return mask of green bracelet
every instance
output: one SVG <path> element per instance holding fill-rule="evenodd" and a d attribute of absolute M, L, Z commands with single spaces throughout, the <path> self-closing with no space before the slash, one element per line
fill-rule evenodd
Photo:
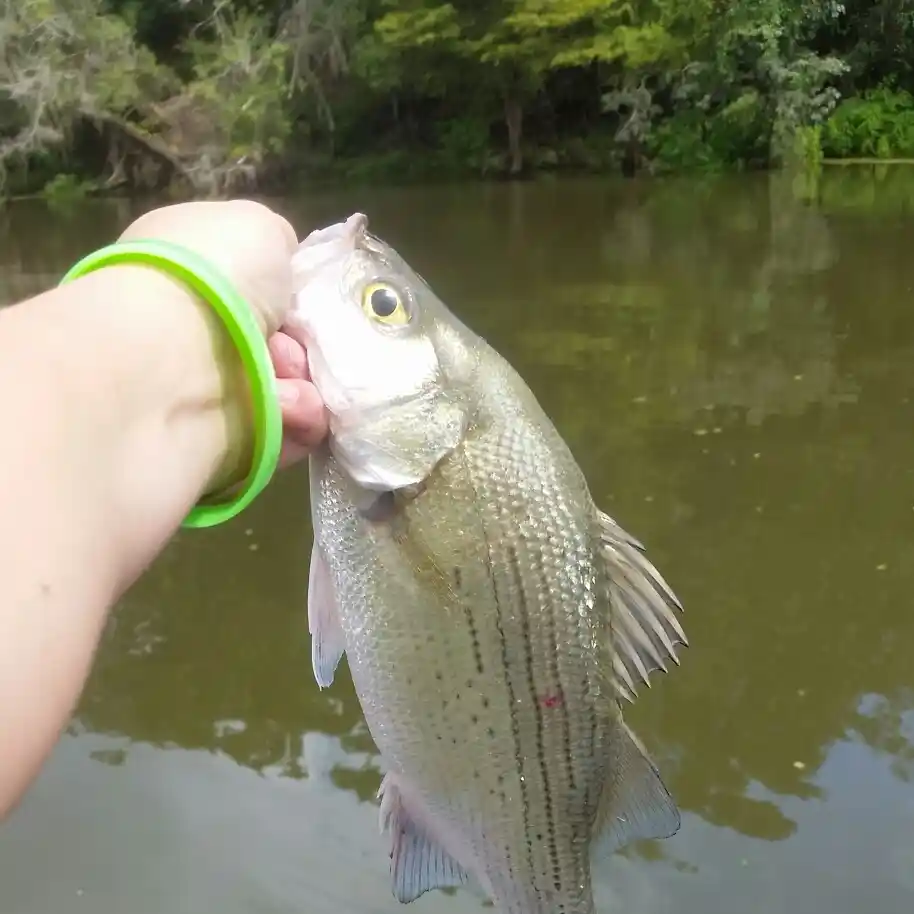
<path fill-rule="evenodd" d="M 254 423 L 255 439 L 252 467 L 241 488 L 231 500 L 223 503 L 198 503 L 181 524 L 186 528 L 211 527 L 232 519 L 246 508 L 262 491 L 271 479 L 277 467 L 282 443 L 282 421 L 273 368 L 267 345 L 248 305 L 228 279 L 201 256 L 182 246 L 158 240 L 137 240 L 116 243 L 99 249 L 77 262 L 60 281 L 60 286 L 104 266 L 136 263 L 154 266 L 182 282 L 211 306 L 224 323 L 239 353 L 249 381 Z"/>

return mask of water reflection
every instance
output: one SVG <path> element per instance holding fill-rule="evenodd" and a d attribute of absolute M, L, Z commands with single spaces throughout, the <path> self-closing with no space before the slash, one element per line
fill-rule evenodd
<path fill-rule="evenodd" d="M 863 904 L 899 914 L 914 903 L 909 836 L 914 828 L 914 685 L 909 648 L 914 632 L 914 444 L 912 406 L 914 231 L 907 201 L 914 200 L 914 175 L 904 169 L 876 176 L 841 169 L 824 173 L 814 206 L 798 199 L 785 176 L 646 183 L 571 181 L 526 185 L 336 193 L 278 204 L 303 228 L 363 210 L 451 305 L 522 370 L 578 456 L 599 502 L 642 539 L 685 603 L 691 647 L 679 668 L 641 699 L 631 713 L 686 814 L 683 830 L 672 841 L 645 844 L 598 866 L 601 911 L 621 905 L 639 912 L 857 912 Z M 292 470 L 239 522 L 223 530 L 182 533 L 120 605 L 73 726 L 34 800 L 0 837 L 0 909 L 28 913 L 63 911 L 63 903 L 22 882 L 35 866 L 7 881 L 34 833 L 45 835 L 57 867 L 66 843 L 47 836 L 66 814 L 99 833 L 125 873 L 109 871 L 101 905 L 143 910 L 145 890 L 172 912 L 221 904 L 229 910 L 399 910 L 387 892 L 385 848 L 376 834 L 377 759 L 344 668 L 331 689 L 319 693 L 311 677 L 305 598 L 310 541 L 305 473 Z M 133 210 L 94 204 L 63 224 L 35 207 L 8 210 L 0 270 L 4 291 L 59 272 L 88 248 L 111 238 Z M 186 894 L 149 882 L 180 870 L 169 856 L 156 857 L 135 834 L 114 852 L 112 834 L 151 814 L 162 840 L 201 850 L 181 871 Z M 471 896 L 435 894 L 416 903 L 429 909 L 479 910 Z M 228 834 L 241 842 L 245 874 L 228 873 Z M 79 818 L 84 789 L 100 803 L 94 824 Z M 138 790 L 143 776 L 158 784 L 155 795 Z M 130 883 L 145 866 L 147 882 Z"/>

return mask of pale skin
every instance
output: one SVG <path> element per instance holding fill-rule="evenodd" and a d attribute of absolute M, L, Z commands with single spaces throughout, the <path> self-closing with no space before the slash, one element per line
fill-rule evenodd
<path fill-rule="evenodd" d="M 0 425 L 4 430 L 0 458 L 0 746 L 0 817 L 13 809 L 47 758 L 81 694 L 108 612 L 168 542 L 194 503 L 206 494 L 218 494 L 244 477 L 249 466 L 251 441 L 245 381 L 236 352 L 212 310 L 180 284 L 153 269 L 137 266 L 109 267 L 0 311 Z M 304 456 L 327 432 L 325 410 L 309 378 L 305 350 L 279 330 L 291 302 L 290 256 L 296 245 L 295 232 L 285 220 L 258 203 L 235 201 L 227 203 L 189 203 L 153 210 L 128 227 L 122 238 L 160 237 L 193 248 L 223 270 L 249 302 L 271 349 L 285 425 L 284 464 Z"/>

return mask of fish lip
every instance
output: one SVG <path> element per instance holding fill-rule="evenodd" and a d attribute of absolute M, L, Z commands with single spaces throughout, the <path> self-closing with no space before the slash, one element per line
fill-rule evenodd
<path fill-rule="evenodd" d="M 354 247 L 360 238 L 366 233 L 368 225 L 368 216 L 356 211 L 345 220 L 322 228 L 313 230 L 298 246 L 298 251 L 308 250 L 323 244 L 335 242 L 350 244 Z"/>
<path fill-rule="evenodd" d="M 297 297 L 326 266 L 338 258 L 346 258 L 363 244 L 367 233 L 368 217 L 361 213 L 354 213 L 343 222 L 339 222 L 326 227 L 313 230 L 297 247 L 292 257 L 293 279 Z"/>

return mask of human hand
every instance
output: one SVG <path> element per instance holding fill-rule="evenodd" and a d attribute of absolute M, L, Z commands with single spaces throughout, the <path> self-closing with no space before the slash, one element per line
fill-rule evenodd
<path fill-rule="evenodd" d="M 293 302 L 291 259 L 298 243 L 295 231 L 286 220 L 262 204 L 244 199 L 225 202 L 193 202 L 170 205 L 152 210 L 136 219 L 121 235 L 121 239 L 156 238 L 182 245 L 201 255 L 223 272 L 247 301 L 267 341 L 277 378 L 277 389 L 283 416 L 285 432 L 280 465 L 287 465 L 307 455 L 327 434 L 327 417 L 322 401 L 310 379 L 306 352 L 300 344 L 279 330 Z"/>

